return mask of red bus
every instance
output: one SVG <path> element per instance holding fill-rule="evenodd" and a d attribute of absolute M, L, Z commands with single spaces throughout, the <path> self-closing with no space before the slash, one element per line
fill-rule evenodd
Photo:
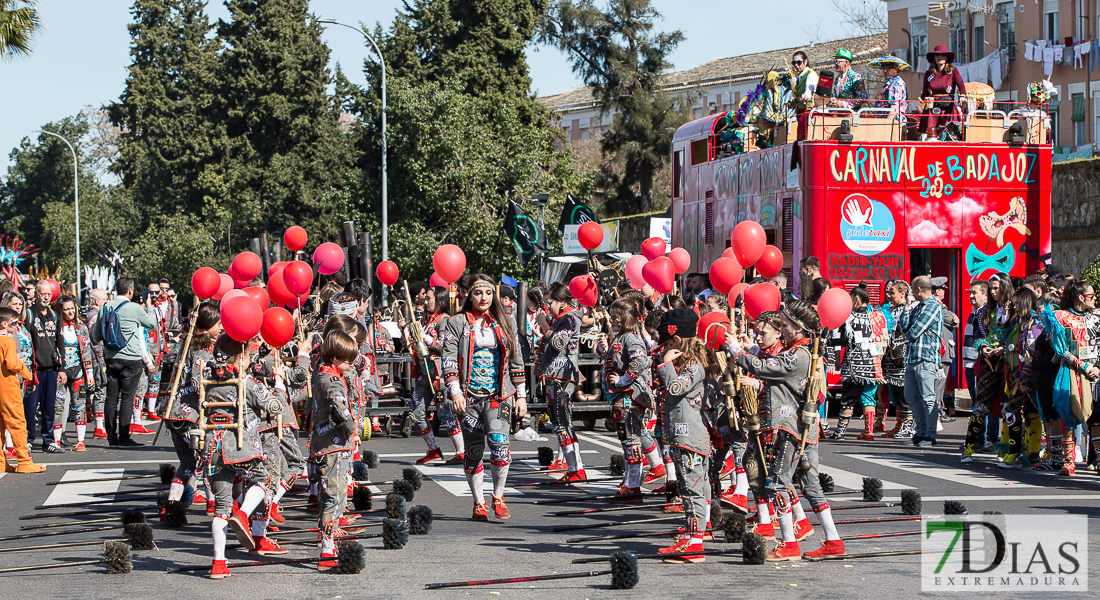
<path fill-rule="evenodd" d="M 1037 271 L 1051 253 L 1051 144 L 1038 142 L 1045 137 L 1040 124 L 1028 123 L 1028 111 L 973 111 L 964 124 L 967 142 L 905 141 L 897 119 L 873 114 L 881 108 L 859 111 L 813 109 L 807 139 L 785 144 L 785 132 L 777 130 L 775 147 L 738 154 L 724 153 L 718 139 L 726 114 L 713 115 L 687 123 L 676 131 L 673 141 L 672 244 L 687 249 L 692 258 L 691 271 L 705 272 L 730 244 L 731 229 L 741 220 L 757 220 L 783 254 L 790 289 L 799 290 L 798 262 L 808 255 L 820 259 L 822 276 L 846 290 L 866 281 L 873 303 L 883 302 L 883 284 L 894 277 L 908 281 L 920 274 L 948 277 L 950 291 L 945 303 L 965 322 L 971 310 L 967 296 L 971 280 L 987 279 L 994 270 L 1018 276 Z"/>

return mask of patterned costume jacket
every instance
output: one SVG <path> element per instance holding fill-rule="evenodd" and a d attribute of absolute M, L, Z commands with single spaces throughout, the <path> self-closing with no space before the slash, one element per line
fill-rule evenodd
<path fill-rule="evenodd" d="M 314 398 L 310 418 L 311 429 L 309 437 L 310 458 L 338 451 L 353 450 L 355 443 L 355 437 L 358 433 L 358 424 L 349 402 L 349 387 L 344 375 L 340 373 L 330 364 L 324 364 L 318 371 L 313 379 Z"/>
<path fill-rule="evenodd" d="M 576 383 L 583 381 L 578 365 L 582 314 L 579 310 L 567 310 L 559 315 L 551 324 L 551 329 L 544 337 L 537 372 L 540 379 L 553 379 Z"/>
<path fill-rule="evenodd" d="M 262 458 L 264 454 L 258 428 L 262 420 L 277 413 L 286 402 L 286 393 L 278 389 L 272 394 L 260 381 L 246 375 L 243 444 L 238 450 L 236 430 L 207 430 L 203 454 L 211 466 L 217 466 L 243 463 Z M 236 384 L 213 384 L 207 386 L 205 398 L 209 402 L 237 402 L 238 388 Z M 202 366 L 205 379 L 222 380 L 235 379 L 238 374 L 234 367 L 208 361 Z M 216 422 L 220 417 L 235 421 L 237 417 L 237 409 L 232 407 L 217 407 L 206 411 L 208 423 Z"/>
<path fill-rule="evenodd" d="M 884 377 L 881 361 L 884 353 L 887 329 L 887 320 L 881 312 L 864 307 L 852 311 L 845 323 L 835 331 L 830 343 L 845 349 L 840 371 L 842 377 L 846 380 L 861 384 L 875 384 Z"/>
<path fill-rule="evenodd" d="M 621 404 L 625 409 L 632 403 L 636 403 L 643 409 L 652 409 L 650 358 L 645 341 L 637 332 L 631 331 L 618 335 L 610 346 L 605 356 L 604 373 L 605 383 L 610 394 L 611 404 Z"/>
<path fill-rule="evenodd" d="M 761 358 L 743 352 L 735 358 L 738 365 L 756 377 L 765 381 L 766 393 L 760 397 L 760 401 L 768 404 L 768 421 L 763 424 L 762 431 L 781 430 L 801 441 L 802 434 L 799 415 L 805 396 L 811 362 L 811 354 L 808 346 L 809 340 L 802 340 L 785 349 L 777 355 Z M 818 428 L 812 427 L 805 443 L 817 444 Z"/>
<path fill-rule="evenodd" d="M 458 383 L 463 394 L 469 400 L 469 387 L 474 353 L 475 353 L 474 317 L 473 313 L 461 313 L 448 319 L 442 335 L 443 353 L 443 370 L 444 380 L 448 386 L 453 382 Z M 488 315 L 484 315 L 484 323 L 494 331 L 501 354 L 496 379 L 499 387 L 495 395 L 494 402 L 504 402 L 516 395 L 518 386 L 525 386 L 525 372 L 522 360 L 518 352 L 508 353 L 504 330 Z"/>
<path fill-rule="evenodd" d="M 686 360 L 678 369 L 672 361 L 656 366 L 656 377 L 662 398 L 664 423 L 663 438 L 667 444 L 708 456 L 712 452 L 710 435 L 704 423 L 705 371 L 702 366 L 692 360 Z"/>
<path fill-rule="evenodd" d="M 164 417 L 169 420 L 198 423 L 198 393 L 203 366 L 212 358 L 209 349 L 201 349 L 189 348 L 188 357 L 181 365 L 180 381 L 175 400 L 172 405 L 171 413 Z M 157 408 L 157 413 L 163 415 L 167 399 L 166 394 Z"/>

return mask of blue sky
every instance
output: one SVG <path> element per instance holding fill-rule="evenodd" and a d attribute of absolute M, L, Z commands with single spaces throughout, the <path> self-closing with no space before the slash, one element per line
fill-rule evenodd
<path fill-rule="evenodd" d="M 117 99 L 124 87 L 129 55 L 130 0 L 42 0 L 40 8 L 46 28 L 30 57 L 0 64 L 0 81 L 5 91 L 0 96 L 0 172 L 6 177 L 10 151 L 40 125 L 78 113 L 85 105 L 100 106 Z M 828 0 L 771 0 L 770 17 L 754 10 L 752 16 L 742 9 L 749 0 L 718 1 L 714 0 L 653 0 L 663 17 L 659 30 L 682 30 L 687 38 L 672 56 L 676 69 L 690 68 L 717 58 L 803 44 L 816 35 L 818 39 L 836 39 L 849 34 Z M 310 0 L 311 11 L 323 18 L 333 18 L 352 25 L 380 22 L 389 27 L 401 0 Z M 579 86 L 563 54 L 555 49 L 543 47 L 527 50 L 535 88 L 540 96 L 564 92 Z M 353 81 L 364 83 L 360 67 L 368 52 L 360 35 L 346 28 L 330 27 L 323 36 L 332 51 L 333 67 L 338 60 Z M 207 7 L 212 20 L 229 16 L 220 0 L 212 0 Z"/>

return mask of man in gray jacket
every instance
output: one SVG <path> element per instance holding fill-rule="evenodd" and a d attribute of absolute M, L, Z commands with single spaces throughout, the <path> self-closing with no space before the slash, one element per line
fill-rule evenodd
<path fill-rule="evenodd" d="M 130 302 L 134 292 L 134 280 L 129 278 L 120 278 L 116 285 L 116 298 L 105 305 L 99 312 L 99 316 L 90 333 L 94 343 L 103 342 L 103 318 L 110 312 L 117 313 L 125 346 L 118 349 L 109 344 L 104 344 L 107 380 L 105 404 L 105 413 L 108 441 L 111 446 L 141 446 L 142 444 L 131 439 L 129 429 L 134 406 L 133 402 L 138 384 L 143 372 L 142 355 L 140 344 L 145 328 L 154 328 L 158 326 L 155 316 L 150 311 L 151 301 L 144 306 Z"/>

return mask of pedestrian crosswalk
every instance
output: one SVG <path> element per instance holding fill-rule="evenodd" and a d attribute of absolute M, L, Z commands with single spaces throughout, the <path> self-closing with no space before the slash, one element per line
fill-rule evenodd
<path fill-rule="evenodd" d="M 82 483 L 63 483 L 67 481 L 75 481 L 89 479 L 102 479 L 123 476 L 125 469 L 121 468 L 104 468 L 100 469 L 70 469 L 65 472 L 58 485 L 54 486 L 49 496 L 42 505 L 49 506 L 87 502 L 103 502 L 106 498 L 92 495 L 118 491 L 122 481 L 117 479 L 106 481 L 90 481 Z"/>

